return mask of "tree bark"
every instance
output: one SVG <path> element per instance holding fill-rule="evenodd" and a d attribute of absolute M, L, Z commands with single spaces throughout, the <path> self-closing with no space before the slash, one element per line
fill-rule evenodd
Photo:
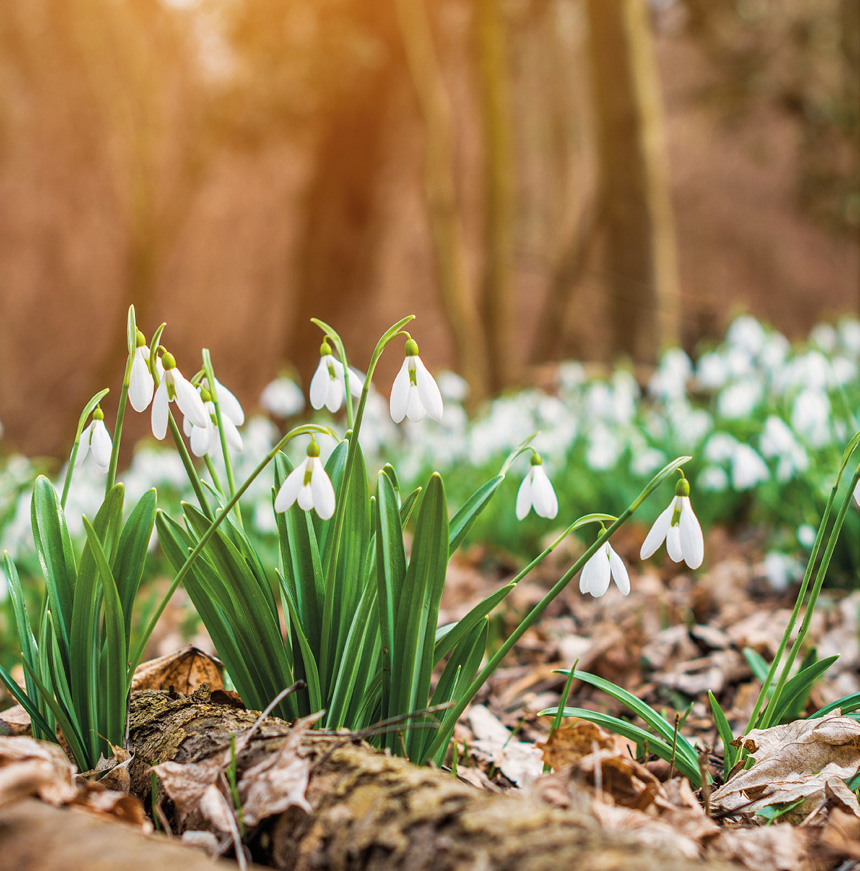
<path fill-rule="evenodd" d="M 677 341 L 679 283 L 674 223 L 670 197 L 659 84 L 644 0 L 588 0 L 589 50 L 595 108 L 601 188 L 605 196 L 606 253 L 605 258 L 613 353 L 629 355 L 635 362 L 654 363 L 662 346 Z"/>
<path fill-rule="evenodd" d="M 594 820 L 570 811 L 559 810 L 522 795 L 484 793 L 436 770 L 413 766 L 405 760 L 384 755 L 347 736 L 313 733 L 302 741 L 300 752 L 310 761 L 310 777 L 306 796 L 313 810 L 310 815 L 295 807 L 265 822 L 249 839 L 255 861 L 268 861 L 279 869 L 343 871 L 409 869 L 413 871 L 458 871 L 490 868 L 494 871 L 543 871 L 576 867 L 623 871 L 717 871 L 728 866 L 710 862 L 692 862 L 676 855 L 644 852 L 642 845 L 599 829 Z M 257 720 L 255 713 L 211 703 L 207 691 L 199 691 L 190 697 L 155 691 L 135 693 L 131 701 L 129 748 L 135 755 L 130 770 L 133 791 L 147 801 L 151 790 L 149 762 L 194 762 L 228 746 L 230 732 L 243 732 Z M 239 773 L 277 750 L 288 734 L 289 724 L 270 716 L 237 760 Z"/>

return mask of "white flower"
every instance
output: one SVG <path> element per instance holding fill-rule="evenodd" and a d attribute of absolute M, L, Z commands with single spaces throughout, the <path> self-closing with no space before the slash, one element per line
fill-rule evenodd
<path fill-rule="evenodd" d="M 612 578 L 623 595 L 628 595 L 630 591 L 630 582 L 628 572 L 623 562 L 607 540 L 586 563 L 582 570 L 580 578 L 580 593 L 588 593 L 597 598 L 602 597 L 607 591 Z"/>
<path fill-rule="evenodd" d="M 535 454 L 532 458 L 532 464 L 518 491 L 516 502 L 516 515 L 519 520 L 524 519 L 532 507 L 538 515 L 548 519 L 555 518 L 558 512 L 558 501 L 550 480 L 543 468 L 540 457 Z"/>
<path fill-rule="evenodd" d="M 100 409 L 96 408 L 93 414 L 90 424 L 82 431 L 77 456 L 75 462 L 75 468 L 81 466 L 88 454 L 91 454 L 94 465 L 99 472 L 106 474 L 109 468 L 112 451 L 112 441 L 104 422 L 104 416 Z"/>
<path fill-rule="evenodd" d="M 330 480 L 319 458 L 320 449 L 313 440 L 308 446 L 306 459 L 295 468 L 283 483 L 276 496 L 274 506 L 276 512 L 284 512 L 296 502 L 303 510 L 307 511 L 313 508 L 321 519 L 326 520 L 333 515 L 335 508 L 335 493 Z"/>
<path fill-rule="evenodd" d="M 209 423 L 209 416 L 200 395 L 191 383 L 186 380 L 176 366 L 175 360 L 171 354 L 165 352 L 162 358 L 163 374 L 153 400 L 151 418 L 153 434 L 159 440 L 164 438 L 167 428 L 169 402 L 175 400 L 180 410 L 195 426 L 206 427 Z"/>
<path fill-rule="evenodd" d="M 857 502 L 858 506 L 860 506 L 860 480 L 855 488 L 853 493 L 855 501 Z"/>
<path fill-rule="evenodd" d="M 191 449 L 195 456 L 201 457 L 205 455 L 215 456 L 220 453 L 221 447 L 220 438 L 217 425 L 217 417 L 214 403 L 208 397 L 207 391 L 203 397 L 208 418 L 207 425 L 202 427 L 194 424 L 188 416 L 184 417 L 183 424 L 183 430 L 186 436 L 190 438 Z M 243 448 L 242 438 L 235 424 L 222 408 L 222 419 L 226 440 L 229 448 L 235 452 L 242 452 Z"/>
<path fill-rule="evenodd" d="M 406 343 L 404 362 L 393 384 L 390 397 L 390 414 L 395 423 L 400 423 L 406 416 L 412 421 L 420 421 L 427 414 L 435 420 L 440 420 L 443 413 L 443 402 L 441 393 L 433 377 L 418 356 L 418 345 L 410 338 Z"/>
<path fill-rule="evenodd" d="M 275 417 L 288 418 L 302 411 L 305 405 L 304 394 L 296 383 L 287 376 L 280 376 L 265 387 L 260 395 L 260 402 L 264 409 Z"/>
<path fill-rule="evenodd" d="M 325 406 L 332 413 L 338 412 L 345 399 L 345 378 L 343 364 L 333 356 L 330 345 L 324 341 L 320 350 L 320 361 L 311 381 L 309 395 L 312 407 L 318 410 Z M 350 392 L 356 397 L 360 396 L 363 385 L 363 378 L 350 368 L 349 377 Z"/>
<path fill-rule="evenodd" d="M 696 569 L 702 564 L 704 552 L 704 542 L 701 527 L 691 505 L 689 497 L 689 483 L 683 478 L 676 484 L 676 494 L 669 506 L 661 513 L 653 525 L 641 547 L 640 558 L 646 559 L 653 555 L 665 539 L 670 558 L 676 562 L 684 561 L 692 569 Z"/>
<path fill-rule="evenodd" d="M 150 355 L 150 351 L 145 342 L 145 338 L 139 330 L 137 336 L 137 345 L 132 363 L 128 393 L 128 398 L 135 411 L 142 412 L 148 407 L 153 398 L 154 382 L 148 363 Z"/>
<path fill-rule="evenodd" d="M 214 378 L 217 398 L 221 408 L 222 418 L 227 418 L 236 426 L 240 426 L 244 424 L 245 420 L 244 410 L 235 395 L 216 378 Z M 204 378 L 202 384 L 203 388 L 208 388 L 208 379 Z"/>
<path fill-rule="evenodd" d="M 744 443 L 738 443 L 731 461 L 731 475 L 732 487 L 737 491 L 750 489 L 769 478 L 770 471 L 766 463 L 754 448 Z"/>

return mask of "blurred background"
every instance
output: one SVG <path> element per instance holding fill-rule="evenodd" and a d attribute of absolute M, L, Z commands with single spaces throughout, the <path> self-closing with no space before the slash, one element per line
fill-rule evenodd
<path fill-rule="evenodd" d="M 147 338 L 165 320 L 163 341 L 189 375 L 199 367 L 199 347 L 210 347 L 220 377 L 245 401 L 286 367 L 307 382 L 317 362 L 320 334 L 307 320 L 318 315 L 341 331 L 356 366 L 363 368 L 381 331 L 407 312 L 419 315 L 413 331 L 430 368 L 453 367 L 468 379 L 475 400 L 539 379 L 543 364 L 567 358 L 601 362 L 627 358 L 647 372 L 662 348 L 722 335 L 732 317 L 744 310 L 796 338 L 818 321 L 860 311 L 860 7 L 857 0 L 170 0 L 28 0 L 0 4 L 0 416 L 8 445 L 29 454 L 66 455 L 83 402 L 104 385 L 116 396 L 125 359 L 125 316 L 131 302 Z"/>

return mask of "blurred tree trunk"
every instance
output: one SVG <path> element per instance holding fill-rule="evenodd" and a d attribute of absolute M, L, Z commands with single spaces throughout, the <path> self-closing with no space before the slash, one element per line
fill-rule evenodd
<path fill-rule="evenodd" d="M 516 175 L 509 80 L 507 26 L 502 6 L 497 0 L 477 0 L 474 18 L 483 136 L 484 261 L 481 292 L 481 316 L 486 331 L 490 390 L 496 392 L 516 379 L 521 356 L 511 333 L 514 284 L 514 220 Z"/>
<path fill-rule="evenodd" d="M 298 364 L 303 376 L 309 377 L 316 367 L 322 335 L 309 319 L 318 316 L 340 329 L 338 314 L 356 310 L 361 299 L 368 297 L 380 230 L 377 205 L 378 181 L 383 164 L 390 109 L 402 72 L 402 59 L 399 50 L 396 19 L 389 3 L 350 3 L 349 20 L 359 34 L 370 34 L 381 43 L 371 62 L 355 69 L 352 80 L 338 88 L 323 117 L 315 149 L 312 176 L 307 189 L 300 240 L 297 245 L 297 307 L 292 315 L 286 354 Z"/>
<path fill-rule="evenodd" d="M 403 43 L 424 126 L 425 138 L 425 190 L 437 265 L 442 305 L 454 342 L 459 372 L 469 382 L 473 401 L 486 395 L 489 381 L 487 344 L 469 274 L 466 245 L 458 207 L 454 175 L 453 135 L 450 105 L 435 50 L 425 0 L 395 0 Z"/>
<path fill-rule="evenodd" d="M 588 0 L 587 9 L 590 32 L 589 53 L 596 118 L 598 153 L 602 190 L 605 197 L 605 265 L 613 353 L 628 355 L 639 362 L 653 362 L 664 345 L 678 340 L 679 284 L 674 222 L 668 182 L 661 100 L 645 0 Z"/>

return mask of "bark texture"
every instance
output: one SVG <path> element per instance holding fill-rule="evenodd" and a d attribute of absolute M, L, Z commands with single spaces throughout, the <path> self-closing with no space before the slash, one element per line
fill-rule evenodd
<path fill-rule="evenodd" d="M 406 869 L 413 871 L 466 871 L 471 868 L 498 871 L 546 871 L 574 867 L 615 871 L 716 871 L 728 866 L 710 862 L 693 862 L 670 854 L 643 852 L 643 846 L 602 830 L 593 819 L 547 806 L 524 796 L 483 793 L 445 774 L 378 753 L 367 746 L 339 735 L 314 734 L 303 742 L 301 751 L 312 762 L 307 797 L 314 811 L 309 815 L 294 807 L 264 824 L 251 841 L 255 861 L 267 860 L 280 869 L 340 871 Z M 129 747 L 136 756 L 131 768 L 132 790 L 146 800 L 151 787 L 146 761 L 196 761 L 228 745 L 230 732 L 250 728 L 257 714 L 212 703 L 203 690 L 190 697 L 152 691 L 134 694 L 131 705 Z M 284 721 L 269 717 L 239 759 L 239 771 L 277 750 L 290 728 Z"/>
<path fill-rule="evenodd" d="M 0 810 L 0 868 L 20 871 L 161 871 L 236 871 L 236 863 L 224 861 L 215 862 L 198 850 L 172 843 L 161 837 L 148 837 L 132 827 L 114 821 L 102 820 L 88 813 L 56 808 L 35 799 L 30 799 Z"/>

